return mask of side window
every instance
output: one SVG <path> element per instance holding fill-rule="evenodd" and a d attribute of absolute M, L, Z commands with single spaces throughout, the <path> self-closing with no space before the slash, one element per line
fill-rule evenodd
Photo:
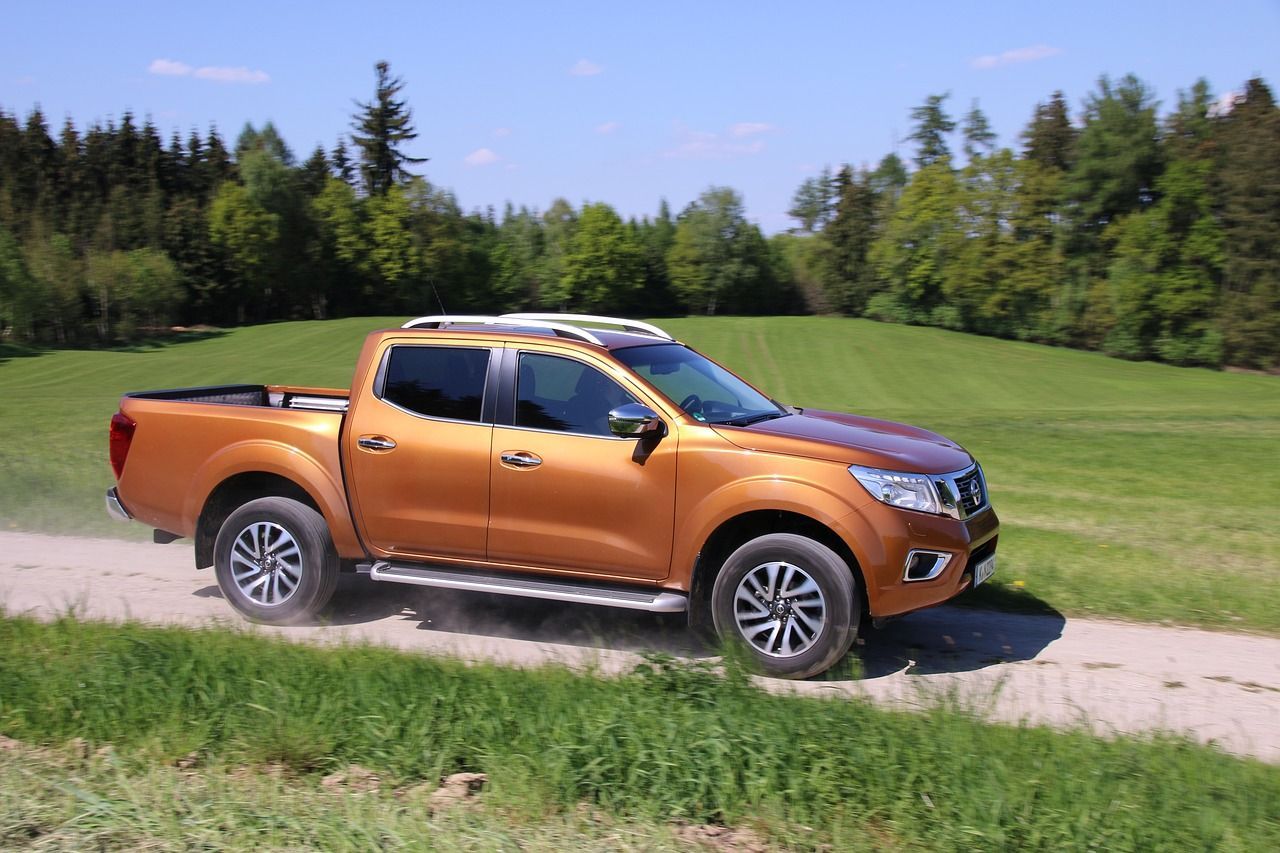
<path fill-rule="evenodd" d="M 519 357 L 516 397 L 515 426 L 592 435 L 611 436 L 608 423 L 608 411 L 626 403 L 638 402 L 634 396 L 596 369 L 571 359 L 523 352 Z"/>
<path fill-rule="evenodd" d="M 432 417 L 471 421 L 480 421 L 490 350 L 484 349 L 399 345 L 391 349 L 381 396 L 387 401 L 415 413 Z"/>

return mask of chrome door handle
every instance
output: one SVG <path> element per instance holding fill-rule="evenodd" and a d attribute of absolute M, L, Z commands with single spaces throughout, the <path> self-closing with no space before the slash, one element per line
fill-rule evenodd
<path fill-rule="evenodd" d="M 519 468 L 533 468 L 542 464 L 542 459 L 534 454 L 522 451 L 508 451 L 500 453 L 500 459 L 502 463 Z"/>
<path fill-rule="evenodd" d="M 372 450 L 389 450 L 394 449 L 397 445 L 395 441 L 391 439 L 379 436 L 361 436 L 356 443 L 362 448 Z"/>

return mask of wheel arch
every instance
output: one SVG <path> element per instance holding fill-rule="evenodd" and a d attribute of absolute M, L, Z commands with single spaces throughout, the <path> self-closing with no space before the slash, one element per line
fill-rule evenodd
<path fill-rule="evenodd" d="M 855 580 L 856 606 L 864 614 L 868 613 L 867 578 L 858 559 L 844 539 L 825 523 L 802 513 L 781 509 L 758 509 L 740 513 L 721 522 L 705 540 L 695 559 L 690 584 L 689 620 L 691 627 L 704 632 L 711 624 L 710 609 L 711 590 L 718 572 L 730 554 L 747 541 L 772 533 L 789 533 L 804 536 L 828 547 L 846 563 Z"/>
<path fill-rule="evenodd" d="M 323 508 L 314 496 L 303 486 L 283 475 L 266 471 L 244 471 L 228 477 L 218 484 L 207 497 L 198 516 L 194 538 L 196 567 L 200 569 L 212 566 L 214 561 L 214 542 L 226 518 L 237 508 L 250 501 L 266 497 L 281 497 L 296 500 L 324 516 Z"/>

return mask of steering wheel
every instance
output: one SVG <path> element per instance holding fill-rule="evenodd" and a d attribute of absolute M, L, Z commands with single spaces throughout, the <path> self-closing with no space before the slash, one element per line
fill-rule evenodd
<path fill-rule="evenodd" d="M 702 399 L 696 394 L 690 394 L 680 402 L 679 407 L 683 410 L 691 414 L 696 411 L 700 411 L 702 406 Z"/>

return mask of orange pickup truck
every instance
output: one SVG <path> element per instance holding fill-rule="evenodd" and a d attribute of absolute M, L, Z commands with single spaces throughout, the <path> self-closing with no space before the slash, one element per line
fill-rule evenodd
<path fill-rule="evenodd" d="M 126 394 L 110 425 L 110 460 L 118 483 L 106 495 L 109 513 L 154 527 L 156 542 L 193 537 L 197 569 L 212 566 L 227 602 L 252 621 L 287 623 L 313 618 L 331 598 L 340 571 L 366 572 L 371 580 L 470 590 L 689 615 L 690 622 L 743 645 L 770 674 L 803 678 L 826 670 L 847 653 L 864 618 L 881 619 L 941 603 L 986 580 L 994 570 L 998 525 L 979 464 L 959 445 L 922 429 L 872 418 L 785 406 L 650 323 L 583 315 L 430 316 L 368 335 L 349 390 L 245 385 Z"/>

